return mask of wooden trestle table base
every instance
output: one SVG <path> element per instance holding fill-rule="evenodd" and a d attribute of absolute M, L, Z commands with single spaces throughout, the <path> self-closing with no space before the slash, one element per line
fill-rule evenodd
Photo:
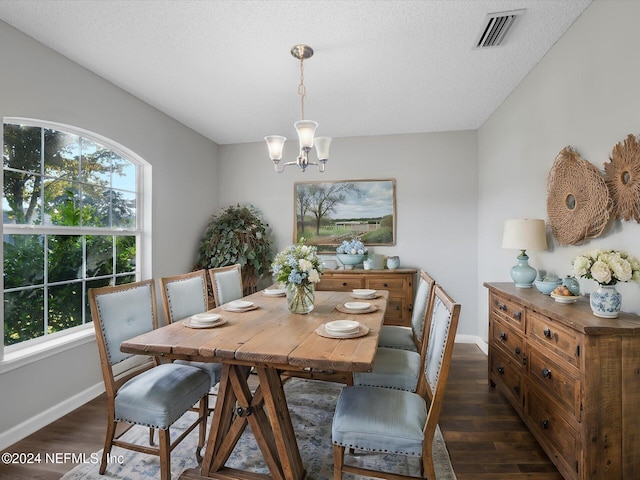
<path fill-rule="evenodd" d="M 283 389 L 283 373 L 302 377 L 327 379 L 338 378 L 348 382 L 351 372 L 372 370 L 388 298 L 387 291 L 380 291 L 380 297 L 369 301 L 378 308 L 375 312 L 350 315 L 336 311 L 336 306 L 353 300 L 349 292 L 317 291 L 314 311 L 304 316 L 288 312 L 286 299 L 282 297 L 270 297 L 259 291 L 243 299 L 255 303 L 256 309 L 243 312 L 230 312 L 219 307 L 211 311 L 222 315 L 227 322 L 219 327 L 204 329 L 193 329 L 176 322 L 123 342 L 120 348 L 123 352 L 186 360 L 223 363 L 222 375 L 201 470 L 185 472 L 181 479 L 199 479 L 198 473 L 205 478 L 230 479 L 250 479 L 271 478 L 275 480 L 302 480 L 306 474 L 297 444 Z M 252 431 L 271 474 L 264 475 L 227 468 L 225 465 L 247 424 Z M 369 334 L 358 338 L 334 339 L 320 336 L 315 331 L 320 325 L 338 319 L 356 320 L 369 328 Z M 258 377 L 259 385 L 253 395 L 247 381 L 249 369 L 253 369 Z M 325 373 L 336 372 L 336 376 Z"/>

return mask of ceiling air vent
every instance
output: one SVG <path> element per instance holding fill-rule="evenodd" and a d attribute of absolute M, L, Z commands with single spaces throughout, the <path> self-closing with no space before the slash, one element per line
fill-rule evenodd
<path fill-rule="evenodd" d="M 517 17 L 524 13 L 524 9 L 488 14 L 483 25 L 483 27 L 476 43 L 475 48 L 488 48 L 502 45 L 506 36 L 515 22 Z"/>

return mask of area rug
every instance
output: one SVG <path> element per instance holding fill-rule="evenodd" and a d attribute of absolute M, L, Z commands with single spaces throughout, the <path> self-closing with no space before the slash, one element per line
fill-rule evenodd
<path fill-rule="evenodd" d="M 298 444 L 308 480 L 327 480 L 333 478 L 333 454 L 331 438 L 331 428 L 334 409 L 342 384 L 293 378 L 285 383 L 285 392 Z M 113 460 L 107 467 L 105 475 L 98 475 L 101 452 L 87 458 L 87 462 L 78 466 L 63 476 L 61 480 L 153 480 L 159 477 L 159 458 L 115 447 L 112 451 Z M 357 453 L 353 455 L 345 454 L 345 462 L 370 468 L 376 468 L 419 477 L 420 463 L 418 458 L 384 454 Z M 247 427 L 226 466 L 261 473 L 269 473 L 261 453 L 249 428 Z M 173 450 L 171 457 L 172 480 L 177 480 L 183 470 L 196 467 L 195 450 L 197 435 L 197 428 Z M 437 480 L 456 480 L 442 435 L 438 427 L 434 441 L 433 451 Z M 134 427 L 122 437 L 130 441 L 145 442 L 148 437 L 148 428 Z M 179 434 L 195 413 L 189 412 L 172 427 L 172 437 Z M 345 474 L 344 479 L 360 480 L 367 477 Z"/>

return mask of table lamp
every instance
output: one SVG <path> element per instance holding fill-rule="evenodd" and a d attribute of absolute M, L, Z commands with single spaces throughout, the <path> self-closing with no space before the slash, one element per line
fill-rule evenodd
<path fill-rule="evenodd" d="M 517 258 L 519 262 L 511 268 L 511 275 L 516 287 L 525 288 L 531 288 L 537 275 L 537 271 L 527 263 L 529 258 L 526 254 L 526 250 L 546 250 L 547 246 L 545 224 L 544 220 L 538 219 L 511 219 L 505 221 L 502 244 L 502 248 L 520 250 L 521 252 Z"/>

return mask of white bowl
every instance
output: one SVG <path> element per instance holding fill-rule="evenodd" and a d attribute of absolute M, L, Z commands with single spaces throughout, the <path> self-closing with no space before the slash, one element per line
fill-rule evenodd
<path fill-rule="evenodd" d="M 356 296 L 364 298 L 369 298 L 375 295 L 376 294 L 376 290 L 370 289 L 353 289 L 352 291 L 354 296 Z"/>
<path fill-rule="evenodd" d="M 199 313 L 201 314 L 196 314 L 191 317 L 191 322 L 198 324 L 206 324 L 213 323 L 219 320 L 222 317 L 218 314 L 212 313 Z"/>
<path fill-rule="evenodd" d="M 228 305 L 230 308 L 237 309 L 245 309 L 253 306 L 253 302 L 240 300 L 235 300 L 230 302 L 229 301 Z"/>
<path fill-rule="evenodd" d="M 281 296 L 286 294 L 286 289 L 280 288 L 272 288 L 270 289 L 268 288 L 264 290 L 264 294 L 266 295 L 273 296 Z"/>
<path fill-rule="evenodd" d="M 563 303 L 567 304 L 574 303 L 581 297 L 579 296 L 568 296 L 558 295 L 551 293 L 550 295 L 555 301 L 559 303 Z"/>
<path fill-rule="evenodd" d="M 371 305 L 370 303 L 364 302 L 348 302 L 344 304 L 344 307 L 350 310 L 364 310 L 368 309 Z"/>
<path fill-rule="evenodd" d="M 355 321 L 347 320 L 337 320 L 325 324 L 325 330 L 329 332 L 344 333 L 352 333 L 357 331 L 359 327 L 359 322 Z"/>

